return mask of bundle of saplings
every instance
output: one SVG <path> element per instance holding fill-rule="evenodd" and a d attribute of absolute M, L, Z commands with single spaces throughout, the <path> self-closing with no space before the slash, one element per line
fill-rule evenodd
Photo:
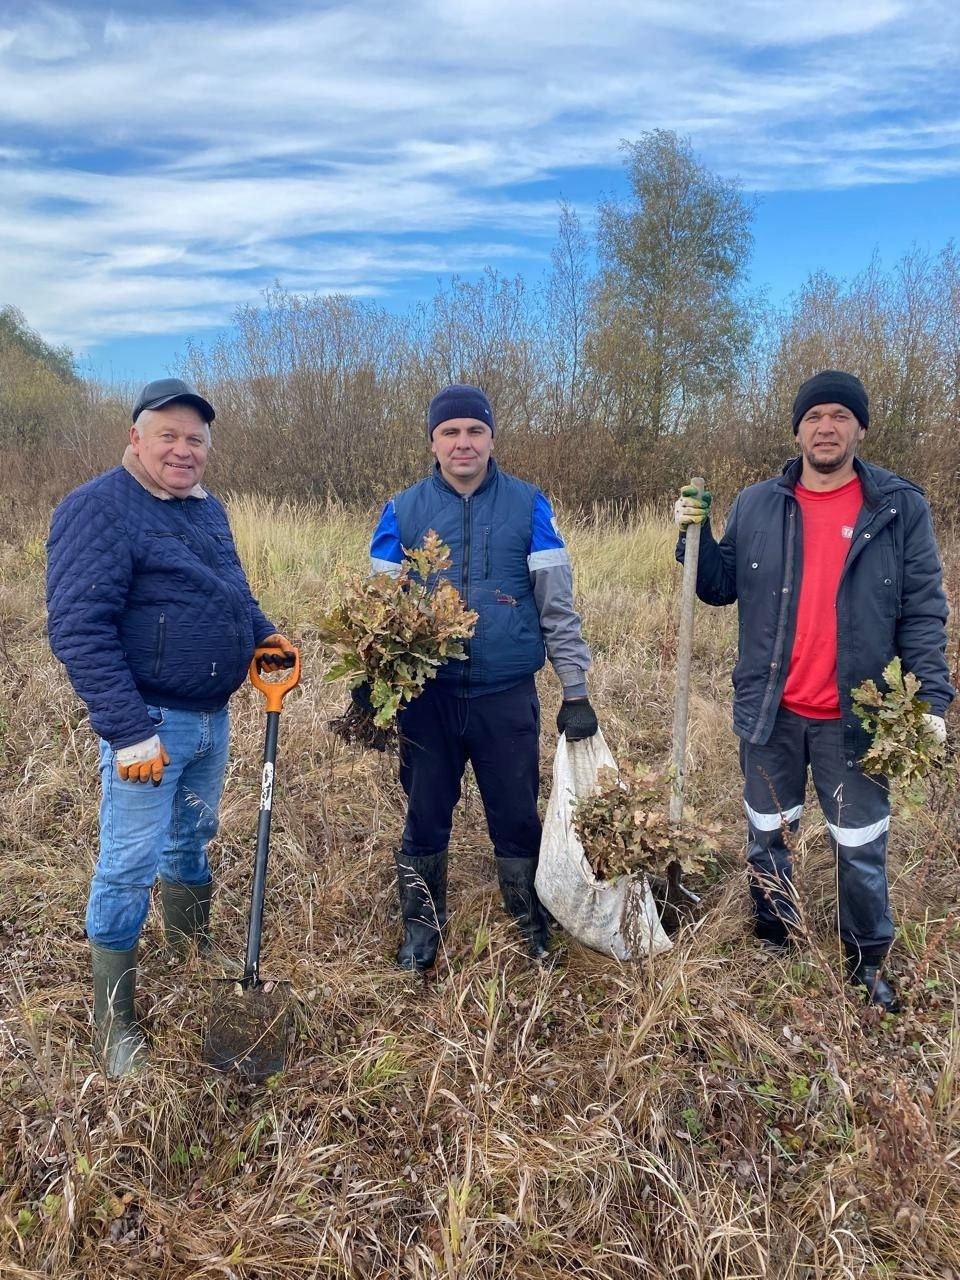
<path fill-rule="evenodd" d="M 599 769 L 596 794 L 576 800 L 573 825 L 596 878 L 609 881 L 624 875 L 646 875 L 666 927 L 673 928 L 694 909 L 700 899 L 682 882 L 685 874 L 700 888 L 716 875 L 716 839 L 720 827 L 700 825 L 689 810 L 685 810 L 681 823 L 671 823 L 668 814 L 671 774 L 629 764 L 616 768 Z"/>
<path fill-rule="evenodd" d="M 467 608 L 455 587 L 443 575 L 451 566 L 449 549 L 434 531 L 429 531 L 419 549 L 405 549 L 400 574 L 352 575 L 337 606 L 319 620 L 318 638 L 339 656 L 325 674 L 326 681 L 348 680 L 352 690 L 364 686 L 363 706 L 353 699 L 346 713 L 332 725 L 344 738 L 383 749 L 395 734 L 396 716 L 402 706 L 417 697 L 445 662 L 465 660 L 464 642 L 473 634 L 478 615 Z"/>
<path fill-rule="evenodd" d="M 900 658 L 895 656 L 882 672 L 886 689 L 882 691 L 873 680 L 866 680 L 851 692 L 854 711 L 872 737 L 871 745 L 862 757 L 861 766 L 864 772 L 898 784 L 907 803 L 921 803 L 924 796 L 923 783 L 933 769 L 944 764 L 945 750 L 927 720 L 931 705 L 919 697 L 920 682 L 914 674 L 903 671 Z"/>

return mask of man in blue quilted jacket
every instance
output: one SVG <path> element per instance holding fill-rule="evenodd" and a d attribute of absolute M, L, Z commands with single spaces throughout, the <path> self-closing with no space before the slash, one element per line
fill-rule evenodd
<path fill-rule="evenodd" d="M 571 742 L 594 735 L 599 724 L 587 696 L 586 673 L 592 659 L 574 606 L 570 560 L 547 498 L 533 486 L 498 469 L 492 456 L 496 426 L 490 402 L 480 388 L 459 384 L 442 389 L 429 404 L 427 430 L 436 462 L 431 475 L 387 502 L 371 542 L 372 571 L 398 573 L 404 549 L 419 546 L 428 530 L 435 530 L 451 549 L 452 567 L 448 576 L 479 619 L 464 662 L 449 662 L 400 716 L 401 782 L 409 803 L 401 848 L 395 853 L 404 938 L 396 958 L 401 967 L 419 972 L 434 965 L 446 912 L 448 841 L 466 762 L 472 763 L 494 848 L 499 883 L 506 911 L 515 919 L 530 955 L 539 959 L 547 956 L 547 921 L 534 887 L 541 831 L 537 807 L 539 780 L 539 706 L 534 677 L 549 656 L 564 691 L 557 727 Z"/>
<path fill-rule="evenodd" d="M 71 492 L 54 511 L 48 545 L 47 597 L 50 641 L 100 738 L 100 848 L 86 913 L 86 931 L 91 946 L 97 1040 L 108 1076 L 123 1076 L 145 1056 L 145 1041 L 134 1014 L 138 942 L 157 877 L 167 943 L 181 956 L 191 941 L 209 955 L 212 882 L 206 847 L 215 833 L 228 753 L 228 698 L 244 681 L 255 647 L 268 645 L 290 654 L 293 648 L 258 608 L 238 559 L 224 507 L 201 486 L 211 442 L 212 406 L 184 381 L 168 377 L 145 385 L 133 408 L 129 442 L 120 465 Z"/>

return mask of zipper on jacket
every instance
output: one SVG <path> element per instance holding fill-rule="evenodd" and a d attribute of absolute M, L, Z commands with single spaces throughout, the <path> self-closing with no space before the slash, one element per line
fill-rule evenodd
<path fill-rule="evenodd" d="M 793 498 L 787 515 L 788 525 L 784 574 L 774 642 L 773 656 L 763 700 L 750 741 L 757 743 L 770 711 L 770 707 L 779 682 L 781 690 L 786 679 L 784 657 L 786 642 L 786 633 L 795 592 L 794 585 L 797 578 L 797 520 L 798 504 Z"/>
<path fill-rule="evenodd" d="M 158 678 L 160 674 L 164 645 L 165 633 L 165 613 L 161 612 L 159 616 L 158 625 L 156 653 L 154 668 L 154 677 Z"/>
<path fill-rule="evenodd" d="M 463 553 L 461 584 L 462 594 L 465 607 L 469 609 L 469 581 L 471 550 L 471 530 L 469 505 L 470 495 L 462 496 L 463 530 Z M 469 662 L 470 642 L 466 641 L 464 647 L 468 659 L 462 663 L 462 689 L 465 697 L 468 691 L 470 679 Z"/>

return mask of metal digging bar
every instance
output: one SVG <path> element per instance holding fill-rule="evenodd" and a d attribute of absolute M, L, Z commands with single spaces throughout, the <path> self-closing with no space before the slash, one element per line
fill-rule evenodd
<path fill-rule="evenodd" d="M 243 976 L 239 979 L 219 979 L 212 982 L 211 1003 L 203 1052 L 204 1061 L 221 1072 L 236 1068 L 247 1080 L 260 1081 L 284 1068 L 290 1020 L 290 982 L 261 978 L 259 967 L 275 771 L 280 715 L 285 697 L 300 681 L 300 660 L 298 651 L 293 659 L 276 649 L 258 649 L 250 665 L 250 682 L 265 695 L 267 717 L 256 849 Z M 263 678 L 263 668 L 284 668 L 279 679 L 268 681 Z"/>
<path fill-rule="evenodd" d="M 686 747 L 697 575 L 701 529 L 698 523 L 687 527 L 682 580 L 675 701 L 672 743 L 672 784 L 669 808 L 670 823 L 678 824 L 682 821 L 686 770 Z M 682 884 L 682 870 L 678 861 L 668 863 L 665 880 L 655 885 L 654 890 L 664 925 L 672 932 L 701 902 L 698 896 Z M 689 483 L 702 496 L 706 480 L 695 476 Z"/>

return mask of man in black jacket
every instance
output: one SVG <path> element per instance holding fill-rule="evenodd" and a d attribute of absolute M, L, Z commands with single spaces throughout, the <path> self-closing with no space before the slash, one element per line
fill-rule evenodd
<path fill-rule="evenodd" d="M 709 522 L 710 496 L 683 489 L 674 513 L 681 532 L 676 558 L 684 559 L 686 530 L 692 522 L 703 526 L 696 594 L 709 605 L 739 604 L 739 657 L 734 673 L 734 728 L 740 738 L 748 832 L 748 862 L 757 936 L 771 945 L 786 946 L 797 915 L 785 829 L 798 829 L 809 767 L 838 861 L 839 928 L 853 984 L 867 988 L 869 1000 L 894 1013 L 900 1006 L 881 969 L 894 934 L 885 877 L 890 798 L 885 781 L 864 774 L 858 763 L 870 740 L 852 709 L 851 691 L 865 679 L 881 680 L 883 669 L 895 655 L 921 682 L 920 696 L 929 703 L 928 725 L 940 744 L 946 741 L 945 711 L 953 697 L 945 659 L 947 606 L 930 512 L 921 490 L 904 478 L 859 460 L 855 452 L 869 425 L 868 394 L 858 377 L 829 369 L 807 380 L 798 390 L 791 417 L 801 456 L 787 465 L 780 476 L 746 488 L 735 499 L 720 543 L 714 539 Z"/>

